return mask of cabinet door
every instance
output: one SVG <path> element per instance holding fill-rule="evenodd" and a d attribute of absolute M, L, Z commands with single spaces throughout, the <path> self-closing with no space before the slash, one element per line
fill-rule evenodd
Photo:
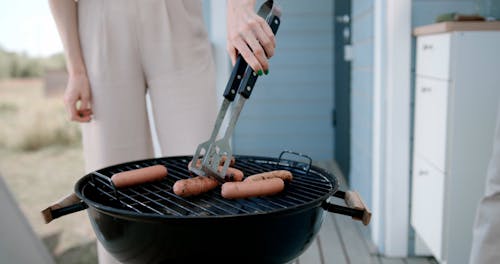
<path fill-rule="evenodd" d="M 417 76 L 423 76 L 437 78 L 443 80 L 448 80 L 450 76 L 450 44 L 451 34 L 438 34 L 434 35 L 424 36 L 417 38 L 417 51 L 416 72 Z"/>
<path fill-rule="evenodd" d="M 426 159 L 443 172 L 445 171 L 445 160 L 447 121 L 447 99 L 449 82 L 419 77 L 417 77 L 416 83 L 415 122 L 415 132 L 414 145 L 415 151 Z"/>
<path fill-rule="evenodd" d="M 429 249 L 437 259 L 442 259 L 443 216 L 444 204 L 444 174 L 437 171 L 418 155 L 414 155 L 414 159 L 412 179 L 412 198 L 411 223 L 416 232 L 425 243 Z"/>

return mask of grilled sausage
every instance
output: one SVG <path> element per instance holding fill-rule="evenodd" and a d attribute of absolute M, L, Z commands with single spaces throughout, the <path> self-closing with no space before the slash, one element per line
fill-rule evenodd
<path fill-rule="evenodd" d="M 219 164 L 221 166 L 223 166 L 227 158 L 227 156 L 222 156 L 220 161 Z M 232 156 L 230 161 L 229 166 L 234 166 L 235 162 L 235 158 L 236 157 Z"/>
<path fill-rule="evenodd" d="M 286 170 L 274 170 L 276 171 L 271 171 L 252 175 L 245 178 L 244 180 L 245 182 L 250 181 L 257 181 L 269 179 L 274 178 L 279 178 L 283 180 L 284 181 L 292 181 L 293 177 L 292 173 Z"/>
<path fill-rule="evenodd" d="M 227 156 L 222 156 L 220 161 L 219 164 L 221 166 L 223 166 L 225 162 L 225 161 L 227 158 Z M 234 166 L 235 162 L 235 160 L 234 156 L 233 156 L 230 161 L 229 166 Z M 200 157 L 197 162 L 197 167 L 201 167 L 201 162 L 202 158 Z M 192 162 L 191 160 L 188 164 L 188 169 L 191 166 Z"/>
<path fill-rule="evenodd" d="M 242 181 L 244 177 L 244 175 L 242 171 L 238 169 L 230 167 L 229 166 L 225 174 L 225 181 Z M 200 167 L 201 165 L 201 160 L 198 160 L 198 166 L 196 167 Z M 192 162 L 191 160 L 188 164 L 188 168 L 191 166 Z M 222 169 L 222 166 L 219 166 L 219 171 L 223 170 Z"/>
<path fill-rule="evenodd" d="M 279 178 L 273 178 L 269 179 L 256 181 L 230 182 L 227 182 L 222 185 L 221 194 L 224 198 L 231 199 L 246 198 L 262 196 L 267 196 L 276 194 L 280 192 L 284 189 L 284 181 Z"/>
<path fill-rule="evenodd" d="M 145 183 L 160 180 L 166 176 L 167 176 L 168 172 L 166 167 L 162 165 L 155 165 L 153 166 L 131 170 L 118 173 L 114 174 L 111 178 L 114 185 L 118 188 L 126 187 Z"/>
<path fill-rule="evenodd" d="M 201 160 L 198 160 L 197 163 L 196 167 L 199 168 L 201 167 Z M 189 171 L 189 167 L 190 168 L 192 164 L 192 159 L 188 164 L 187 168 L 188 168 Z M 193 174 L 190 170 L 190 174 L 193 175 Z"/>
<path fill-rule="evenodd" d="M 225 181 L 230 182 L 234 181 L 239 182 L 243 180 L 244 176 L 244 175 L 242 171 L 238 169 L 230 167 L 228 167 L 226 172 L 225 175 Z M 222 170 L 222 166 L 218 168 L 220 169 L 218 170 Z"/>
<path fill-rule="evenodd" d="M 173 190 L 175 194 L 184 197 L 195 196 L 209 191 L 217 187 L 218 183 L 217 180 L 208 177 L 202 176 L 198 176 L 196 177 L 187 179 L 177 180 L 173 186 Z"/>

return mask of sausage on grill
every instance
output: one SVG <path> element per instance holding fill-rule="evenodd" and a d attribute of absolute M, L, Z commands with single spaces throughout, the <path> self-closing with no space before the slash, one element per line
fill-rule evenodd
<path fill-rule="evenodd" d="M 222 185 L 221 194 L 224 198 L 231 199 L 248 198 L 253 197 L 264 196 L 268 196 L 276 194 L 284 190 L 284 181 L 280 178 L 272 178 L 270 179 L 255 181 L 231 182 L 227 182 Z"/>
<path fill-rule="evenodd" d="M 222 156 L 220 161 L 219 165 L 223 166 L 227 158 L 227 156 Z M 236 157 L 232 156 L 230 161 L 229 166 L 234 166 L 235 162 L 235 158 Z"/>
<path fill-rule="evenodd" d="M 167 176 L 168 172 L 166 167 L 162 165 L 155 165 L 153 166 L 131 170 L 118 173 L 114 174 L 111 179 L 115 187 L 120 188 L 151 182 L 160 180 L 166 176 Z"/>
<path fill-rule="evenodd" d="M 276 171 L 271 171 L 252 175 L 245 178 L 244 180 L 245 182 L 250 181 L 257 181 L 269 179 L 274 178 L 279 178 L 283 180 L 284 181 L 292 181 L 293 177 L 292 173 L 286 170 L 274 170 Z"/>
<path fill-rule="evenodd" d="M 218 183 L 217 180 L 213 179 L 209 177 L 201 176 L 197 176 L 197 177 L 186 179 L 179 180 L 174 183 L 173 188 L 174 193 L 179 196 L 184 197 L 195 196 L 209 191 L 217 187 Z"/>
<path fill-rule="evenodd" d="M 229 167 L 227 168 L 225 175 L 225 181 L 242 181 L 244 177 L 244 173 L 240 170 L 235 168 Z M 201 160 L 198 160 L 197 165 L 197 167 L 201 167 Z M 192 162 L 191 160 L 188 164 L 188 168 L 191 167 Z M 222 166 L 219 166 L 219 171 L 223 170 L 222 169 Z M 230 165 L 235 163 L 231 162 Z M 223 164 L 223 162 L 219 163 L 222 164 Z"/>
<path fill-rule="evenodd" d="M 240 170 L 235 168 L 229 167 L 228 167 L 225 174 L 225 181 L 226 181 L 230 182 L 235 181 L 239 182 L 243 180 L 244 176 L 243 172 Z M 222 170 L 222 165 L 220 168 L 219 166 L 219 170 Z"/>
<path fill-rule="evenodd" d="M 222 156 L 219 162 L 219 165 L 222 166 L 223 166 L 227 158 L 227 156 Z M 234 156 L 232 156 L 230 161 L 229 166 L 234 166 L 235 162 L 235 160 Z M 197 161 L 197 167 L 201 167 L 201 163 L 202 157 L 200 157 Z M 191 166 L 192 162 L 191 160 L 188 164 L 188 169 Z"/>

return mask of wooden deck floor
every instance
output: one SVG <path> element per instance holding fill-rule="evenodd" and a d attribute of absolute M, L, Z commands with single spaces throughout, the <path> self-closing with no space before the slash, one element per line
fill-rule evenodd
<path fill-rule="evenodd" d="M 296 264 L 363 264 L 367 263 L 382 264 L 433 264 L 438 263 L 432 258 L 422 258 L 418 257 L 406 258 L 388 258 L 380 255 L 372 243 L 367 237 L 368 229 L 362 223 L 353 220 L 349 217 L 341 215 L 329 213 L 325 213 L 325 217 L 320 231 L 312 245 L 296 260 L 291 263 Z M 343 177 L 334 162 L 322 162 L 317 165 L 327 169 L 339 177 Z M 341 184 L 341 189 L 346 189 L 345 184 Z M 340 179 L 341 183 L 344 180 Z"/>

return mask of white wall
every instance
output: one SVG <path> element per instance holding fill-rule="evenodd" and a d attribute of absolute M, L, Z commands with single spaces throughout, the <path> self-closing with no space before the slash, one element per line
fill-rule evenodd
<path fill-rule="evenodd" d="M 410 114 L 411 4 L 411 0 L 353 0 L 353 34 L 354 56 L 352 73 L 353 105 L 352 121 L 353 137 L 351 187 L 361 192 L 374 212 L 371 227 L 372 239 L 381 253 L 390 256 L 403 256 L 407 255 L 409 204 L 409 140 Z"/>

